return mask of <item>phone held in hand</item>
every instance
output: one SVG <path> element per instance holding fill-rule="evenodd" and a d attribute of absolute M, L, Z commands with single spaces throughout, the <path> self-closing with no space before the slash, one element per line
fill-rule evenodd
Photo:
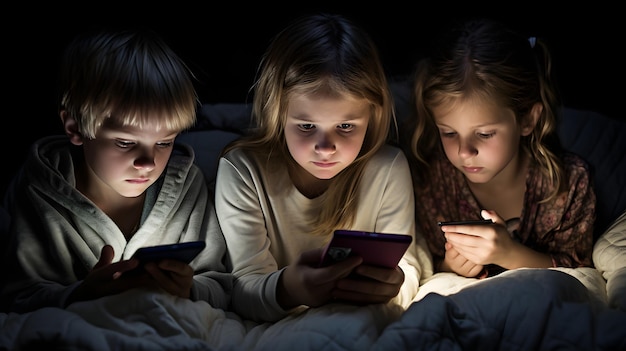
<path fill-rule="evenodd" d="M 412 241 L 411 235 L 349 230 L 336 230 L 330 242 L 326 245 L 321 258 L 320 266 L 326 266 L 338 261 L 340 261 L 352 255 L 357 255 L 363 258 L 363 264 L 379 266 L 388 268 L 392 268 L 396 267 Z"/>
<path fill-rule="evenodd" d="M 172 259 L 184 262 L 188 264 L 205 248 L 206 244 L 204 241 L 192 241 L 188 242 L 184 242 L 171 244 L 167 244 L 140 248 L 134 253 L 132 257 L 140 260 L 139 267 L 132 271 L 141 272 L 142 270 L 142 265 L 148 262 L 157 262 L 164 259 Z"/>
<path fill-rule="evenodd" d="M 165 259 L 172 259 L 184 262 L 189 263 L 205 248 L 206 244 L 204 241 L 193 241 L 189 242 L 184 242 L 171 244 L 167 244 L 140 248 L 134 253 L 133 257 L 138 259 L 142 263 L 153 261 L 159 261 Z"/>
<path fill-rule="evenodd" d="M 482 219 L 480 220 L 473 220 L 453 221 L 442 221 L 438 222 L 439 227 L 440 226 L 451 225 L 487 225 L 495 223 L 492 220 L 488 219 Z"/>

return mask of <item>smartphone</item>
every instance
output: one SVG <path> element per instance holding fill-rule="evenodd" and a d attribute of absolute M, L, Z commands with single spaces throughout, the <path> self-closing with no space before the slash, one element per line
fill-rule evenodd
<path fill-rule="evenodd" d="M 205 241 L 193 241 L 189 242 L 185 242 L 145 247 L 139 249 L 134 253 L 133 257 L 138 259 L 142 263 L 153 261 L 159 261 L 165 259 L 172 259 L 189 263 L 204 249 L 206 245 Z"/>
<path fill-rule="evenodd" d="M 439 227 L 440 226 L 449 225 L 486 225 L 495 223 L 492 220 L 488 219 L 482 219 L 480 220 L 473 220 L 453 221 L 442 221 L 438 222 Z"/>
<path fill-rule="evenodd" d="M 320 266 L 325 266 L 344 259 L 352 255 L 357 255 L 363 258 L 365 264 L 391 268 L 395 268 L 412 241 L 412 236 L 401 234 L 381 233 L 364 231 L 346 230 L 335 230 L 331 240 L 324 249 L 320 263 Z"/>

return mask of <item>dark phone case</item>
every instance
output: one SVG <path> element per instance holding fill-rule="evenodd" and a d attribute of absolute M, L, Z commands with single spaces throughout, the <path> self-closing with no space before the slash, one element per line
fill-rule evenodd
<path fill-rule="evenodd" d="M 204 241 L 193 241 L 191 242 L 185 242 L 172 244 L 160 245 L 148 247 L 143 247 L 137 250 L 133 256 L 135 258 L 139 259 L 142 263 L 152 261 L 159 261 L 163 259 L 172 259 L 182 261 L 186 263 L 189 263 L 205 248 L 206 244 Z"/>
<path fill-rule="evenodd" d="M 488 219 L 483 219 L 479 220 L 471 220 L 451 221 L 444 221 L 438 222 L 439 227 L 440 226 L 449 225 L 484 225 L 491 224 L 495 223 L 492 220 Z"/>
<path fill-rule="evenodd" d="M 389 268 L 395 268 L 412 241 L 411 235 L 368 232 L 364 231 L 342 230 L 336 230 L 332 239 L 324 250 L 320 266 L 325 266 L 344 259 L 351 255 L 357 255 L 363 258 L 365 264 L 374 265 Z"/>

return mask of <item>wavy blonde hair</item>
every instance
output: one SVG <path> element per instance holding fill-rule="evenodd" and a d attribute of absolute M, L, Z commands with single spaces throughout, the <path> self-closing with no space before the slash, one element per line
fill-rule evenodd
<path fill-rule="evenodd" d="M 277 34 L 262 57 L 258 77 L 254 85 L 253 115 L 254 129 L 251 135 L 236 141 L 225 149 L 224 153 L 233 148 L 244 148 L 250 152 L 260 153 L 270 161 L 296 165 L 287 148 L 284 132 L 288 102 L 296 94 L 311 94 L 322 93 L 337 96 L 349 96 L 367 101 L 370 105 L 371 111 L 368 128 L 360 153 L 353 163 L 333 178 L 325 195 L 325 203 L 316 222 L 311 224 L 313 235 L 329 235 L 334 229 L 352 226 L 359 203 L 358 192 L 360 181 L 366 164 L 377 151 L 387 142 L 390 126 L 395 126 L 393 103 L 386 76 L 375 45 L 366 32 L 344 17 L 330 14 L 317 14 L 300 18 Z"/>

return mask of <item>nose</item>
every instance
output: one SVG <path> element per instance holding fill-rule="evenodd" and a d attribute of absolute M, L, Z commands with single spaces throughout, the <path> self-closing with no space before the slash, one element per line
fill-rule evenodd
<path fill-rule="evenodd" d="M 321 133 L 321 136 L 317 142 L 315 146 L 315 152 L 324 156 L 334 154 L 336 151 L 336 146 L 331 136 L 326 133 Z"/>
<path fill-rule="evenodd" d="M 137 169 L 141 169 L 150 171 L 155 168 L 155 154 L 152 148 L 142 148 L 135 159 L 133 165 Z"/>
<path fill-rule="evenodd" d="M 478 152 L 477 148 L 474 145 L 471 140 L 472 139 L 464 138 L 460 138 L 459 141 L 459 145 L 458 154 L 460 158 L 466 159 L 475 156 Z"/>

